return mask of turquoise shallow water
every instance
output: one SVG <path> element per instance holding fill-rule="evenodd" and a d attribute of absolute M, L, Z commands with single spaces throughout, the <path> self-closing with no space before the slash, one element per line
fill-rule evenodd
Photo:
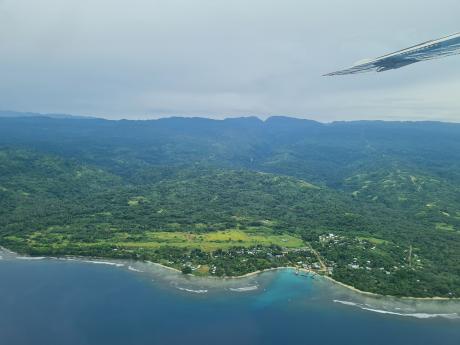
<path fill-rule="evenodd" d="M 10 345 L 23 344 L 98 344 L 265 344 L 460 344 L 459 302 L 425 303 L 363 297 L 322 279 L 294 275 L 290 270 L 271 272 L 241 280 L 203 280 L 190 278 L 147 264 L 122 262 L 118 266 L 99 263 L 43 259 L 37 260 L 6 259 L 4 254 L 0 262 L 0 344 Z"/>

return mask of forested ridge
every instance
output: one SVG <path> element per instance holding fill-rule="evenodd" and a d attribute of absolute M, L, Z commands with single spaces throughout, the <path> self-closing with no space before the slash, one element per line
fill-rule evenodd
<path fill-rule="evenodd" d="M 265 121 L 254 118 L 221 120 L 174 118 L 149 121 L 111 121 L 99 119 L 31 117 L 0 118 L 0 245 L 30 255 L 79 255 L 156 261 L 198 275 L 241 275 L 258 269 L 288 265 L 308 268 L 366 291 L 402 296 L 428 297 L 433 296 L 460 297 L 460 125 L 434 122 L 393 122 L 365 121 L 322 124 L 313 121 L 274 116 Z"/>

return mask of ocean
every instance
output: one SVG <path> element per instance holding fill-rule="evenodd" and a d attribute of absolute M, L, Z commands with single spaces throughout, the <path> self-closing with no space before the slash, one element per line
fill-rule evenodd
<path fill-rule="evenodd" d="M 317 276 L 299 275 L 288 269 L 272 271 L 242 279 L 202 279 L 185 276 L 150 263 L 138 263 L 121 261 L 37 259 L 19 258 L 4 252 L 0 253 L 0 344 L 5 345 L 67 345 L 80 345 L 205 344 L 264 344 L 350 344 L 354 345 L 403 344 L 460 344 L 460 302 L 448 301 L 414 301 L 364 296 Z"/>

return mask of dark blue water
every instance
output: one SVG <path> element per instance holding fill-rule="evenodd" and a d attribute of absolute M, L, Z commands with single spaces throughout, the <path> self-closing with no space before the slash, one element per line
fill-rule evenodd
<path fill-rule="evenodd" d="M 225 290 L 211 293 L 195 294 L 178 290 L 170 283 L 152 280 L 152 276 L 131 272 L 122 268 L 87 263 L 46 260 L 33 262 L 16 260 L 10 261 L 0 260 L 0 344 L 8 345 L 31 344 L 38 345 L 89 344 L 93 345 L 192 344 L 351 344 L 355 345 L 382 344 L 460 344 L 460 321 L 441 318 L 423 319 L 380 314 L 333 302 L 333 293 L 326 283 L 295 275 L 288 271 L 270 272 L 261 277 L 261 287 L 256 292 L 238 293 Z"/>

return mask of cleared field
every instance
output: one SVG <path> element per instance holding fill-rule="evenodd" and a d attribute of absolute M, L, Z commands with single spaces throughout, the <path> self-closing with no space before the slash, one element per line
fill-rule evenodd
<path fill-rule="evenodd" d="M 116 232 L 106 239 L 98 239 L 93 242 L 82 242 L 74 240 L 70 240 L 66 235 L 50 231 L 45 233 L 37 232 L 31 234 L 26 238 L 11 236 L 6 237 L 12 242 L 26 244 L 32 247 L 37 248 L 46 246 L 55 249 L 63 249 L 67 247 L 94 248 L 108 246 L 115 246 L 121 249 L 128 249 L 133 250 L 137 249 L 152 250 L 167 246 L 170 247 L 198 249 L 209 252 L 221 249 L 225 250 L 234 247 L 253 247 L 259 245 L 265 246 L 276 245 L 291 249 L 305 247 L 305 243 L 299 238 L 286 234 L 274 234 L 270 232 L 259 232 L 236 230 L 227 230 L 208 233 L 166 232 L 146 232 L 139 237 L 135 237 L 123 232 Z"/>
<path fill-rule="evenodd" d="M 453 225 L 445 223 L 436 223 L 435 226 L 437 230 L 448 231 L 455 231 L 455 229 Z"/>
<path fill-rule="evenodd" d="M 170 246 L 184 248 L 198 248 L 207 251 L 213 251 L 219 249 L 226 249 L 239 246 L 244 247 L 250 247 L 258 245 L 268 246 L 273 245 L 289 248 L 300 248 L 305 247 L 304 242 L 299 238 L 286 234 L 282 235 L 278 235 L 267 233 L 258 233 L 246 232 L 239 230 L 228 230 L 202 234 L 187 233 L 179 232 L 148 232 L 145 234 L 148 239 L 140 242 L 117 242 L 116 244 L 121 247 L 132 248 L 157 248 L 161 246 Z"/>
<path fill-rule="evenodd" d="M 389 241 L 377 238 L 371 237 L 357 237 L 357 239 L 370 242 L 370 243 L 378 245 L 382 244 L 386 244 L 390 243 Z"/>

